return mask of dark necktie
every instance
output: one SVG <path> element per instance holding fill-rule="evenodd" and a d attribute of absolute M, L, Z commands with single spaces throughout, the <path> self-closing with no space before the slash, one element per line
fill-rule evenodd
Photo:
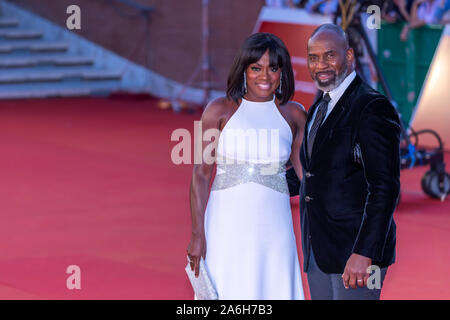
<path fill-rule="evenodd" d="M 317 109 L 317 110 L 314 121 L 309 132 L 307 143 L 308 151 L 308 155 L 310 159 L 316 135 L 324 119 L 327 112 L 328 106 L 329 101 L 331 100 L 329 93 L 326 93 L 323 97 Z"/>

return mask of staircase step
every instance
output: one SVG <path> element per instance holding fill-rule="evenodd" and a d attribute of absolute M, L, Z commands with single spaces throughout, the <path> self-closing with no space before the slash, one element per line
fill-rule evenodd
<path fill-rule="evenodd" d="M 19 43 L 7 44 L 0 44 L 0 54 L 8 54 L 13 53 L 17 51 L 26 51 L 31 53 L 46 52 L 63 52 L 68 50 L 68 44 L 61 42 L 55 42 L 38 41 L 34 42 Z"/>
<path fill-rule="evenodd" d="M 63 78 L 67 77 L 71 78 L 76 77 L 80 78 L 83 77 L 85 72 L 94 72 L 92 71 L 106 72 L 107 69 L 90 65 L 64 66 L 66 65 L 59 66 L 47 65 L 38 66 L 15 68 L 0 69 L 0 76 L 8 76 L 10 75 L 16 77 L 22 76 L 26 76 L 30 74 L 36 75 L 37 74 L 43 75 L 50 74 L 62 74 Z M 110 78 L 109 73 L 106 75 L 102 75 L 103 78 Z M 86 76 L 89 77 L 90 75 Z"/>
<path fill-rule="evenodd" d="M 121 87 L 121 81 L 113 80 L 91 81 L 73 81 L 73 79 L 64 79 L 64 81 L 44 82 L 33 82 L 11 83 L 0 84 L 0 97 L 5 99 L 14 97 L 17 98 L 21 97 L 26 98 L 37 96 L 57 96 L 59 92 L 63 92 L 69 95 L 76 95 L 75 92 L 84 92 L 93 94 L 95 92 L 110 92 L 119 90 Z"/>
<path fill-rule="evenodd" d="M 116 91 L 116 88 L 110 87 L 111 88 L 106 87 L 102 88 L 70 88 L 48 89 L 28 89 L 16 91 L 12 91 L 0 92 L 0 99 L 31 99 L 38 98 L 61 97 L 76 97 L 91 96 L 95 95 L 100 96 L 106 96 L 112 92 Z"/>
<path fill-rule="evenodd" d="M 6 40 L 21 40 L 38 39 L 43 37 L 43 33 L 39 31 L 27 30 L 0 30 L 0 38 L 2 38 Z"/>
<path fill-rule="evenodd" d="M 87 57 L 62 57 L 52 60 L 48 59 L 47 61 L 51 63 L 52 61 L 54 65 L 59 66 L 87 65 L 93 65 L 95 61 L 94 60 L 93 58 Z"/>
<path fill-rule="evenodd" d="M 11 73 L 0 75 L 0 87 L 5 84 L 26 83 L 52 82 L 71 81 L 92 81 L 115 80 L 120 80 L 122 76 L 121 72 L 101 70 L 95 70 L 83 71 L 75 70 L 73 71 L 64 71 L 66 72 L 51 71 Z"/>
<path fill-rule="evenodd" d="M 62 73 L 53 72 L 51 73 L 41 74 L 37 73 L 33 74 L 34 73 L 29 73 L 25 75 L 23 74 L 14 74 L 0 75 L 0 85 L 3 84 L 21 83 L 28 82 L 43 82 L 58 81 L 62 81 L 64 77 Z"/>
<path fill-rule="evenodd" d="M 0 18 L 0 28 L 18 27 L 17 26 L 19 25 L 19 21 L 18 19 L 8 18 Z"/>
<path fill-rule="evenodd" d="M 86 80 L 90 81 L 103 80 L 120 80 L 122 77 L 122 72 L 106 70 L 91 70 L 83 72 L 83 79 Z"/>
<path fill-rule="evenodd" d="M 44 66 L 86 66 L 95 64 L 93 58 L 77 56 L 44 56 L 38 57 L 30 56 L 32 57 L 26 56 L 28 57 L 17 57 L 5 58 L 0 60 L 0 68 L 22 68 Z"/>

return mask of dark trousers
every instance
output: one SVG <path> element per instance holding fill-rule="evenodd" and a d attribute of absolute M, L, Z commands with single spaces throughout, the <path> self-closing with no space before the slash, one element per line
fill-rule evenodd
<path fill-rule="evenodd" d="M 310 252 L 310 260 L 307 272 L 307 275 L 311 298 L 313 300 L 379 300 L 384 279 L 387 272 L 387 268 L 380 269 L 381 286 L 380 289 L 364 287 L 358 287 L 354 289 L 350 287 L 347 289 L 343 286 L 342 274 L 327 274 L 321 271 L 317 265 L 311 247 Z"/>

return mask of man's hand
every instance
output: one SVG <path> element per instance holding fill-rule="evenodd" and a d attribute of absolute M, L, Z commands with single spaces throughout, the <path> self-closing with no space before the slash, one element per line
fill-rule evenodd
<path fill-rule="evenodd" d="M 362 287 L 367 286 L 367 282 L 370 275 L 368 272 L 368 267 L 371 265 L 372 261 L 371 259 L 355 253 L 353 253 L 348 260 L 346 265 L 342 277 L 344 286 L 347 290 L 349 286 L 353 288 L 357 288 L 357 286 Z"/>

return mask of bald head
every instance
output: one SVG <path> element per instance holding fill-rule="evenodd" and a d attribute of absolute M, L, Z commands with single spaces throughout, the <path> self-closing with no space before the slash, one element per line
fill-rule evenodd
<path fill-rule="evenodd" d="M 350 49 L 347 34 L 339 26 L 332 24 L 325 24 L 318 27 L 312 34 L 309 40 L 307 49 L 308 53 L 308 68 L 311 76 L 320 90 L 325 91 L 330 91 L 339 86 L 348 74 L 354 70 L 354 53 L 352 47 Z"/>
<path fill-rule="evenodd" d="M 324 37 L 333 39 L 338 45 L 343 47 L 343 49 L 348 49 L 349 47 L 349 41 L 347 33 L 339 26 L 335 24 L 323 24 L 321 25 L 315 29 L 311 35 L 309 40 L 312 40 L 314 38 L 322 38 Z"/>

